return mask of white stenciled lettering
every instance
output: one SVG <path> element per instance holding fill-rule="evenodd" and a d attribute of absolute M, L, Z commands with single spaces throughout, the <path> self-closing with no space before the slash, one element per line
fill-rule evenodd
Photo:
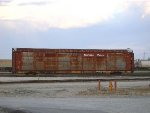
<path fill-rule="evenodd" d="M 91 57 L 95 55 L 93 54 L 84 54 L 85 58 L 86 57 L 90 56 Z"/>
<path fill-rule="evenodd" d="M 104 57 L 106 55 L 102 54 L 97 54 L 98 57 Z"/>

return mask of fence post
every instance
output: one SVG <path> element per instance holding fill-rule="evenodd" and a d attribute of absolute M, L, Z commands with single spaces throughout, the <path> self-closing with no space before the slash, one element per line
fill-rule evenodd
<path fill-rule="evenodd" d="M 99 93 L 101 89 L 101 84 L 99 79 L 98 81 L 98 89 Z"/>
<path fill-rule="evenodd" d="M 111 93 L 113 89 L 113 85 L 111 80 L 109 83 L 109 89 Z"/>
<path fill-rule="evenodd" d="M 114 81 L 114 87 L 116 93 L 117 90 L 117 81 Z"/>

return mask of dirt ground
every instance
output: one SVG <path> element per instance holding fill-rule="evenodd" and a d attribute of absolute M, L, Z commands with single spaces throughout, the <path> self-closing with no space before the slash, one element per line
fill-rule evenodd
<path fill-rule="evenodd" d="M 58 97 L 87 97 L 106 96 L 115 96 L 119 95 L 126 96 L 150 96 L 150 81 L 137 81 L 133 82 L 129 81 L 131 82 L 117 82 L 117 90 L 115 91 L 113 87 L 113 91 L 110 91 L 109 88 L 109 82 L 101 82 L 101 89 L 99 92 L 98 87 L 98 82 L 85 82 L 67 83 L 37 83 L 19 84 L 0 84 L 0 97 L 41 97 L 51 98 Z M 114 83 L 113 84 L 114 86 Z"/>

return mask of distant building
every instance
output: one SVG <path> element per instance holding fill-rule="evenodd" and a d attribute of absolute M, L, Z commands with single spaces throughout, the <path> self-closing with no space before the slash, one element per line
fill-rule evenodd
<path fill-rule="evenodd" d="M 12 60 L 8 59 L 0 59 L 0 72 L 10 72 L 12 68 Z"/>
<path fill-rule="evenodd" d="M 143 60 L 137 59 L 139 60 L 135 60 L 134 63 L 136 69 L 150 69 L 150 60 Z"/>

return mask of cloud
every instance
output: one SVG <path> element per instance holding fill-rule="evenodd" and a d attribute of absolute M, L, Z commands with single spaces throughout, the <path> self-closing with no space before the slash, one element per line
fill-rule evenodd
<path fill-rule="evenodd" d="M 24 0 L 26 1 L 20 0 L 16 0 L 12 3 L 20 6 L 33 5 L 31 6 L 36 5 L 45 5 L 53 2 L 55 0 Z"/>
<path fill-rule="evenodd" d="M 48 3 L 46 2 L 32 2 L 28 3 L 20 3 L 19 5 L 25 6 L 26 5 L 44 5 Z"/>
<path fill-rule="evenodd" d="M 13 0 L 0 0 L 0 6 L 4 6 L 8 4 L 8 3 L 12 1 Z"/>
<path fill-rule="evenodd" d="M 1 56 L 4 55 L 8 55 L 10 52 L 9 57 L 11 58 L 10 48 L 18 47 L 45 48 L 83 48 L 88 49 L 86 48 L 92 49 L 90 48 L 103 49 L 124 49 L 129 48 L 133 49 L 135 54 L 135 58 L 141 58 L 143 57 L 143 53 L 146 52 L 146 53 L 150 51 L 150 43 L 149 45 L 150 40 L 149 35 L 150 37 L 150 19 L 146 17 L 142 18 L 141 19 L 141 15 L 144 13 L 143 12 L 140 8 L 139 10 L 137 5 L 132 6 L 131 4 L 131 6 L 127 8 L 125 13 L 120 13 L 111 18 L 111 21 L 104 22 L 90 26 L 84 28 L 70 29 L 48 29 L 45 31 L 34 29 L 33 26 L 30 21 L 20 20 L 12 20 L 6 19 L 2 21 L 0 21 L 0 30 L 1 38 L 0 45 L 2 53 Z M 39 28 L 39 23 L 37 22 L 38 23 L 34 25 L 35 28 Z M 46 24 L 42 26 L 48 26 Z M 7 27 L 5 26 L 9 26 L 9 30 Z M 38 5 L 34 5 L 32 6 L 36 6 Z M 43 27 L 41 29 L 43 30 Z M 5 58 L 4 56 L 2 57 Z"/>
<path fill-rule="evenodd" d="M 45 30 L 49 28 L 62 28 L 64 29 L 71 28 L 86 27 L 95 24 L 107 21 L 111 19 L 115 16 L 115 14 L 121 13 L 127 10 L 129 6 L 129 4 L 133 3 L 139 6 L 140 7 L 144 7 L 144 11 L 143 16 L 144 17 L 150 13 L 149 7 L 150 6 L 146 4 L 150 2 L 141 0 L 130 0 L 80 0 L 14 0 L 7 2 L 7 6 L 0 6 L 0 20 L 14 21 L 15 20 L 23 21 L 29 23 L 35 28 L 42 29 L 40 30 Z"/>
<path fill-rule="evenodd" d="M 142 17 L 144 17 L 148 15 L 150 15 L 150 1 L 145 4 L 144 5 L 144 13 Z"/>

